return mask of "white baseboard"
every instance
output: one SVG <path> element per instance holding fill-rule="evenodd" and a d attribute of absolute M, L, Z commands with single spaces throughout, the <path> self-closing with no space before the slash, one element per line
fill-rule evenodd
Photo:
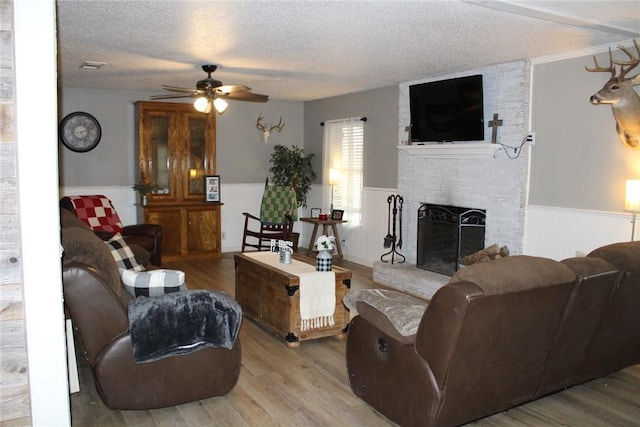
<path fill-rule="evenodd" d="M 80 391 L 76 356 L 75 349 L 73 332 L 73 328 L 71 319 L 66 319 L 65 323 L 66 331 L 66 339 L 68 362 L 68 367 L 69 389 L 70 393 L 75 393 Z"/>

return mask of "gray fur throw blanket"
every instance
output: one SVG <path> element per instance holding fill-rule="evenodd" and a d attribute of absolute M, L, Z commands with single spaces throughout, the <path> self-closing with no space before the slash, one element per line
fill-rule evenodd
<path fill-rule="evenodd" d="M 128 303 L 129 326 L 134 354 L 137 363 L 149 362 L 170 356 L 185 354 L 206 347 L 220 347 L 232 349 L 237 338 L 242 318 L 242 309 L 236 301 L 224 292 L 204 290 L 187 290 L 154 297 L 139 296 Z"/>
<path fill-rule="evenodd" d="M 386 317 L 398 333 L 404 337 L 408 337 L 416 334 L 423 315 L 429 302 L 397 291 L 380 289 L 362 289 L 349 293 L 343 300 L 343 304 L 350 310 L 357 309 L 357 303 L 361 301 L 376 309 L 382 316 Z"/>

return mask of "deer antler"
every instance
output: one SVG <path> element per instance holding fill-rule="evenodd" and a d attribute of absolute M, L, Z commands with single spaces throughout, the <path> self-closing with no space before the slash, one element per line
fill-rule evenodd
<path fill-rule="evenodd" d="M 256 123 L 256 129 L 257 127 L 260 131 L 264 132 L 266 131 L 266 127 L 264 124 L 260 123 L 261 121 L 264 117 L 260 113 Z"/>
<path fill-rule="evenodd" d="M 598 64 L 596 56 L 594 54 L 593 58 L 595 65 L 595 67 L 589 67 L 585 66 L 585 69 L 590 72 L 610 72 L 611 74 L 611 78 L 609 79 L 614 79 L 616 70 L 613 62 L 613 58 L 611 50 L 611 48 L 609 48 L 609 66 L 607 67 L 602 67 Z"/>
<path fill-rule="evenodd" d="M 279 132 L 283 129 L 285 125 L 282 121 L 282 116 L 278 124 L 270 127 L 260 122 L 264 119 L 261 113 L 260 113 L 256 123 L 256 127 L 263 133 L 263 139 L 266 144 L 272 131 L 275 130 Z"/>
<path fill-rule="evenodd" d="M 283 123 L 282 122 L 282 117 L 280 117 L 280 120 L 278 124 L 273 126 L 271 126 L 270 131 L 274 130 L 274 129 L 279 132 L 284 128 L 285 124 Z"/>
<path fill-rule="evenodd" d="M 637 59 L 631 50 L 623 46 L 618 47 L 629 57 L 629 61 L 613 60 L 612 62 L 617 65 L 621 65 L 621 71 L 618 79 L 623 79 L 627 73 L 640 64 L 640 47 L 634 38 L 634 44 L 639 56 Z M 625 69 L 624 66 L 630 66 Z"/>
<path fill-rule="evenodd" d="M 634 38 L 634 44 L 639 56 L 637 59 L 634 54 L 630 49 L 623 46 L 619 46 L 619 49 L 625 53 L 629 57 L 628 61 L 614 59 L 610 47 L 609 50 L 609 67 L 603 67 L 599 65 L 595 56 L 593 56 L 595 67 L 589 67 L 585 66 L 585 70 L 592 72 L 610 72 L 611 74 L 610 80 L 616 79 L 619 81 L 623 80 L 627 73 L 640 64 L 640 47 Z M 620 65 L 620 73 L 616 78 L 616 65 Z M 626 69 L 625 66 L 629 66 Z"/>

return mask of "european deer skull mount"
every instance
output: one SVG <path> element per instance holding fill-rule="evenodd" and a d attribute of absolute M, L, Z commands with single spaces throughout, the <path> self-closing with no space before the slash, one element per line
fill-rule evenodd
<path fill-rule="evenodd" d="M 609 51 L 609 66 L 601 67 L 594 56 L 595 67 L 584 67 L 589 72 L 611 72 L 611 77 L 599 91 L 590 98 L 590 102 L 595 105 L 602 104 L 610 104 L 617 124 L 617 133 L 624 147 L 640 148 L 640 96 L 632 87 L 640 83 L 640 74 L 625 79 L 626 74 L 640 64 L 640 47 L 634 38 L 634 44 L 638 57 L 628 48 L 619 45 L 619 49 L 627 55 L 628 60 L 620 60 L 614 59 L 610 48 Z M 619 75 L 616 76 L 616 66 L 619 66 Z"/>
<path fill-rule="evenodd" d="M 282 123 L 282 116 L 278 124 L 270 127 L 262 123 L 263 117 L 260 113 L 256 123 L 256 128 L 260 130 L 263 134 L 263 139 L 265 144 L 267 144 L 271 131 L 276 130 L 277 132 L 281 132 L 285 125 L 285 123 Z"/>

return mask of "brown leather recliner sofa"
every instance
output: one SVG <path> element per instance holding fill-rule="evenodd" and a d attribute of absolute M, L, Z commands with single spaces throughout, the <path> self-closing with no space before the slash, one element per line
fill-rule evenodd
<path fill-rule="evenodd" d="M 133 298 L 125 289 L 121 281 L 117 266 L 106 244 L 89 229 L 76 221 L 61 209 L 63 257 L 63 290 L 66 310 L 73 322 L 76 339 L 80 340 L 87 361 L 94 375 L 96 387 L 106 406 L 112 409 L 133 410 L 166 407 L 226 394 L 234 387 L 238 380 L 241 366 L 241 348 L 239 336 L 235 341 L 232 348 L 206 346 L 185 354 L 173 355 L 141 363 L 136 361 L 127 306 Z M 142 248 L 131 246 L 136 256 L 145 252 Z"/>
<path fill-rule="evenodd" d="M 121 233 L 125 240 L 130 245 L 135 245 L 144 248 L 149 254 L 149 262 L 154 265 L 160 267 L 162 262 L 162 248 L 163 230 L 161 225 L 157 224 L 136 224 L 123 226 Z M 75 207 L 69 196 L 65 196 L 60 199 L 60 206 L 66 210 L 75 214 Z M 114 233 L 101 230 L 93 230 L 101 239 L 106 240 L 110 239 Z"/>
<path fill-rule="evenodd" d="M 539 257 L 515 256 L 463 268 L 454 275 L 448 284 L 439 289 L 428 303 L 413 334 L 401 334 L 390 325 L 389 318 L 363 300 L 356 301 L 359 315 L 351 320 L 347 346 L 347 364 L 350 383 L 353 392 L 392 421 L 404 426 L 451 426 L 463 424 L 538 398 L 553 392 L 611 373 L 640 362 L 640 241 L 609 245 L 595 250 L 586 257 L 569 259 L 559 262 Z"/>

